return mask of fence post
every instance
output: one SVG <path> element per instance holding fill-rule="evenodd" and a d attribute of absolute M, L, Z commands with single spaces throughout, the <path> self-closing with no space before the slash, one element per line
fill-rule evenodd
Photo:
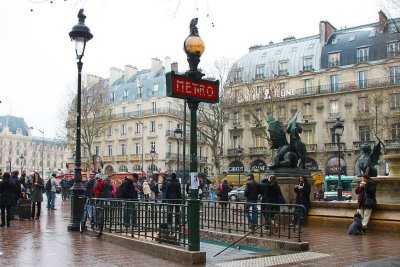
<path fill-rule="evenodd" d="M 199 220 L 200 202 L 198 198 L 198 190 L 192 189 L 191 189 L 189 194 L 188 203 L 188 247 L 189 251 L 199 251 L 200 249 L 200 237 Z"/>

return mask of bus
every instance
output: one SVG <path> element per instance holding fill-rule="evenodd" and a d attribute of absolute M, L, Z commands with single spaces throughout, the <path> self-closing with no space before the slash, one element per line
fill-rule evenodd
<path fill-rule="evenodd" d="M 324 200 L 327 201 L 337 200 L 337 193 L 338 177 L 336 176 L 326 176 L 324 180 Z M 343 191 L 342 192 L 343 200 L 351 200 L 352 198 L 352 193 L 351 184 L 354 178 L 354 176 L 341 176 L 341 179 Z"/>

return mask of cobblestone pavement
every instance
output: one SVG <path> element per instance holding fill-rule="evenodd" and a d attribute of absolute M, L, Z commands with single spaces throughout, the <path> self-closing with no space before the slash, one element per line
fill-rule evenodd
<path fill-rule="evenodd" d="M 11 221 L 11 228 L 0 228 L 0 266 L 55 266 L 59 267 L 68 266 L 161 266 L 165 267 L 172 266 L 185 266 L 178 263 L 158 258 L 96 239 L 89 235 L 83 235 L 79 233 L 66 231 L 70 216 L 70 201 L 62 202 L 59 196 L 56 202 L 57 210 L 45 210 L 45 202 L 42 203 L 42 214 L 39 221 Z M 400 244 L 400 233 L 379 233 L 369 232 L 362 236 L 347 236 L 347 229 L 316 227 L 305 227 L 303 231 L 303 240 L 310 243 L 310 251 L 306 252 L 281 255 L 274 253 L 255 253 L 256 259 L 230 260 L 228 255 L 213 258 L 213 255 L 221 249 L 214 249 L 210 245 L 201 247 L 208 252 L 207 267 L 214 266 L 340 266 L 400 266 L 400 252 L 398 248 Z"/>

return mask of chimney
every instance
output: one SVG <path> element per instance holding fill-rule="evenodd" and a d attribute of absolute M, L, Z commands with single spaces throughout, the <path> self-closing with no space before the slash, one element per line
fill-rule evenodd
<path fill-rule="evenodd" d="M 115 67 L 111 67 L 113 68 L 110 68 L 110 76 L 109 80 L 110 84 L 111 85 L 117 80 L 121 78 L 123 74 L 121 70 Z"/>
<path fill-rule="evenodd" d="M 254 45 L 250 47 L 249 48 L 249 53 L 260 49 L 261 47 L 261 45 Z"/>
<path fill-rule="evenodd" d="M 383 11 L 381 9 L 378 14 L 379 14 L 379 22 L 378 31 L 381 33 L 383 33 L 385 28 L 387 24 L 387 17 Z"/>
<path fill-rule="evenodd" d="M 290 40 L 294 40 L 297 39 L 293 36 L 290 36 L 283 38 L 283 42 L 290 41 Z"/>
<path fill-rule="evenodd" d="M 125 65 L 124 74 L 124 76 L 125 82 L 129 80 L 132 77 L 137 74 L 138 70 L 137 68 L 130 65 Z"/>
<path fill-rule="evenodd" d="M 159 71 L 162 67 L 162 61 L 160 59 L 156 58 L 152 58 L 151 63 L 151 75 L 153 75 Z"/>
<path fill-rule="evenodd" d="M 178 62 L 173 62 L 171 65 L 171 71 L 173 71 L 177 73 L 178 73 Z"/>
<path fill-rule="evenodd" d="M 171 71 L 171 58 L 167 56 L 164 60 L 164 64 L 165 72 L 166 73 Z"/>
<path fill-rule="evenodd" d="M 99 82 L 101 78 L 95 75 L 91 74 L 87 74 L 86 77 L 86 85 L 88 88 L 91 87 Z"/>
<path fill-rule="evenodd" d="M 321 44 L 326 44 L 326 43 L 328 39 L 335 30 L 336 32 L 336 28 L 331 24 L 327 21 L 320 21 L 319 27 L 319 31 L 320 39 Z"/>

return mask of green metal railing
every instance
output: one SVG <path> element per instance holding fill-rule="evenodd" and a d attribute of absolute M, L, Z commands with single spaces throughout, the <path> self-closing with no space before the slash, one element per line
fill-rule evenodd
<path fill-rule="evenodd" d="M 116 233 L 123 233 L 134 238 L 138 238 L 177 245 L 185 247 L 188 245 L 187 228 L 187 205 L 181 204 L 181 200 L 170 200 L 167 202 L 145 201 L 136 201 L 120 199 L 96 198 L 96 205 L 102 207 L 104 215 L 104 225 L 103 232 Z"/>

